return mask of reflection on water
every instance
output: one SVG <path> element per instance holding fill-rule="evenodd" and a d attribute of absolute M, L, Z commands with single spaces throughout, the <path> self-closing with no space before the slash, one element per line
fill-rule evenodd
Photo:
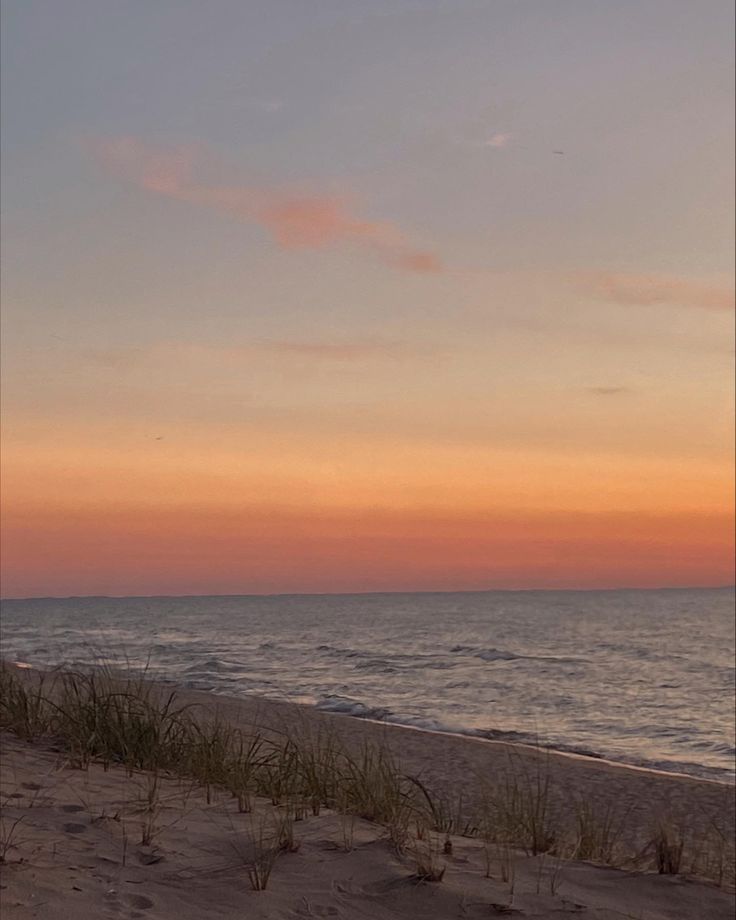
<path fill-rule="evenodd" d="M 309 703 L 321 709 L 433 729 L 549 743 L 556 747 L 720 779 L 734 777 L 734 593 L 732 589 L 589 592 L 512 592 L 246 597 L 5 600 L 2 605 L 2 656 L 35 665 L 108 661 L 150 667 L 153 673 L 188 686 L 234 695 L 247 694 Z"/>

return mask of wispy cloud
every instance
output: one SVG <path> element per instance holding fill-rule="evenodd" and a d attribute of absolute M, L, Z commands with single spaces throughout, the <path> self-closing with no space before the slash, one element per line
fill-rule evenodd
<path fill-rule="evenodd" d="M 687 306 L 717 311 L 733 310 L 734 306 L 734 289 L 731 285 L 706 283 L 676 276 L 653 274 L 637 274 L 605 272 L 576 273 L 574 280 L 576 284 L 599 298 L 626 305 L 672 305 Z"/>
<path fill-rule="evenodd" d="M 407 343 L 396 340 L 372 339 L 371 338 L 339 341 L 316 341 L 282 340 L 262 341 L 249 346 L 253 351 L 257 351 L 313 360 L 340 361 L 350 361 L 377 358 L 405 356 L 414 350 Z"/>
<path fill-rule="evenodd" d="M 83 355 L 92 363 L 121 370 L 132 369 L 152 362 L 158 366 L 175 364 L 236 365 L 259 358 L 270 360 L 280 357 L 287 361 L 315 363 L 345 363 L 413 358 L 436 357 L 439 350 L 431 345 L 421 346 L 399 340 L 366 337 L 351 339 L 267 339 L 241 343 L 221 344 L 206 344 L 181 341 L 165 341 L 142 347 L 124 347 L 86 350 Z"/>
<path fill-rule="evenodd" d="M 508 146 L 513 137 L 512 133 L 504 132 L 499 132 L 494 134 L 484 141 L 483 146 L 500 149 Z"/>
<path fill-rule="evenodd" d="M 194 146 L 185 146 L 165 151 L 154 149 L 137 138 L 127 136 L 88 142 L 88 146 L 97 160 L 110 172 L 149 192 L 215 211 L 241 220 L 258 224 L 266 229 L 282 249 L 324 248 L 341 244 L 350 244 L 369 250 L 388 264 L 400 270 L 421 273 L 442 271 L 441 261 L 434 252 L 414 248 L 394 222 L 365 220 L 355 215 L 346 197 L 318 193 L 302 194 L 283 189 L 205 184 L 197 180 L 195 173 L 203 158 L 203 151 Z"/>
<path fill-rule="evenodd" d="M 630 388 L 626 386 L 590 386 L 585 388 L 588 393 L 598 396 L 612 396 L 619 395 L 631 392 Z"/>

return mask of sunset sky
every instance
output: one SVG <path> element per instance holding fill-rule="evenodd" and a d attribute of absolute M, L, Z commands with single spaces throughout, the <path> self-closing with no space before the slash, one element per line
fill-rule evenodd
<path fill-rule="evenodd" d="M 2 595 L 173 594 L 705 585 L 733 583 L 734 156 L 733 0 L 159 0 L 149 3 L 96 0 L 3 0 L 3 332 Z"/>

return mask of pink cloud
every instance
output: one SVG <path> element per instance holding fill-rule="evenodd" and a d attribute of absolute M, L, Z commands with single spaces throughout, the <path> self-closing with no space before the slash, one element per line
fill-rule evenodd
<path fill-rule="evenodd" d="M 408 270 L 419 272 L 439 272 L 443 270 L 442 264 L 438 256 L 432 252 L 424 251 L 415 251 L 413 252 L 405 252 L 396 254 L 395 259 L 396 264 Z"/>
<path fill-rule="evenodd" d="M 401 341 L 377 339 L 356 339 L 343 341 L 308 341 L 288 340 L 266 341 L 256 344 L 254 348 L 264 352 L 269 352 L 314 360 L 357 361 L 375 358 L 406 356 L 417 353 L 416 349 Z"/>
<path fill-rule="evenodd" d="M 655 305 L 660 304 L 689 306 L 718 311 L 725 311 L 734 309 L 734 289 L 726 284 L 711 284 L 675 276 L 652 274 L 636 274 L 608 272 L 593 272 L 577 274 L 574 279 L 585 289 L 600 298 L 627 305 Z"/>
<path fill-rule="evenodd" d="M 499 132 L 494 134 L 484 142 L 484 146 L 500 149 L 506 147 L 512 139 L 513 135 L 507 132 Z"/>
<path fill-rule="evenodd" d="M 189 182 L 199 152 L 195 146 L 180 147 L 172 151 L 157 151 L 148 147 L 135 137 L 122 136 L 117 138 L 90 140 L 86 143 L 86 147 L 105 168 L 119 176 L 145 189 L 163 194 L 177 195 Z"/>
<path fill-rule="evenodd" d="M 400 229 L 390 221 L 368 221 L 355 216 L 345 198 L 326 194 L 300 195 L 287 190 L 211 185 L 196 181 L 194 173 L 204 151 L 193 146 L 164 151 L 155 150 L 134 137 L 119 137 L 87 143 L 94 156 L 108 171 L 149 192 L 195 205 L 262 225 L 282 249 L 322 248 L 348 243 L 371 250 L 386 263 L 403 270 L 420 273 L 440 272 L 443 268 L 437 254 L 411 247 Z"/>

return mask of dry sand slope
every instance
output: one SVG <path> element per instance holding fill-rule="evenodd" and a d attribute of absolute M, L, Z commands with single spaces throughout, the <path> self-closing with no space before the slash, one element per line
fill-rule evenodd
<path fill-rule="evenodd" d="M 411 841 L 399 856 L 383 826 L 327 811 L 292 822 L 293 837 L 276 830 L 280 810 L 260 799 L 253 814 L 240 814 L 231 795 L 213 792 L 210 800 L 189 780 L 166 777 L 154 789 L 151 775 L 92 764 L 88 770 L 71 769 L 63 752 L 42 743 L 31 746 L 10 735 L 2 735 L 2 829 L 0 851 L 4 858 L 1 899 L 3 919 L 42 918 L 198 920 L 202 918 L 333 918 L 379 920 L 394 918 L 557 918 L 572 914 L 588 920 L 635 918 L 641 920 L 733 920 L 734 893 L 709 884 L 650 873 L 626 872 L 548 856 L 530 856 L 498 847 L 487 848 L 479 838 L 452 837 L 452 853 L 442 854 L 444 836 Z M 218 701 L 231 718 L 247 724 L 327 723 L 356 744 L 364 736 L 381 738 L 401 751 L 404 765 L 452 785 L 471 784 L 473 775 L 508 762 L 508 747 L 375 725 L 271 703 Z M 597 795 L 660 795 L 684 815 L 689 809 L 695 824 L 709 808 L 723 808 L 730 791 L 716 784 L 655 775 L 572 758 L 554 757 L 550 768 L 554 774 Z M 274 834 L 283 838 L 266 891 L 254 891 L 248 873 L 258 855 L 273 851 Z M 417 868 L 429 864 L 445 871 L 441 882 L 417 881 Z M 520 762 L 540 755 L 519 749 Z M 211 708 L 212 697 L 191 696 Z M 142 846 L 144 826 L 152 840 Z"/>
<path fill-rule="evenodd" d="M 178 780 L 164 780 L 151 845 L 140 846 L 147 778 L 142 773 L 129 777 L 122 768 L 75 770 L 62 766 L 57 752 L 32 747 L 7 736 L 3 738 L 2 788 L 5 834 L 19 816 L 3 873 L 3 918 L 111 918 L 197 920 L 204 917 L 259 918 L 477 918 L 499 916 L 557 918 L 569 913 L 596 920 L 630 917 L 644 920 L 732 918 L 734 901 L 729 892 L 668 877 L 629 873 L 540 857 L 492 855 L 488 879 L 482 843 L 455 837 L 452 855 L 434 857 L 447 868 L 441 883 L 416 882 L 413 853 L 397 858 L 380 826 L 327 813 L 294 823 L 296 851 L 278 855 L 266 892 L 252 891 L 246 867 L 253 857 L 253 838 L 258 839 L 262 805 L 254 816 L 238 814 L 232 798 L 223 796 L 207 803 L 203 793 Z"/>
<path fill-rule="evenodd" d="M 551 810 L 559 812 L 562 823 L 571 817 L 568 813 L 576 801 L 591 801 L 602 812 L 609 806 L 627 814 L 621 842 L 638 851 L 651 839 L 652 825 L 662 818 L 690 833 L 691 838 L 710 834 L 715 823 L 725 837 L 733 842 L 736 831 L 736 791 L 733 785 L 625 766 L 594 758 L 537 749 L 529 746 L 412 729 L 388 723 L 377 723 L 319 711 L 311 707 L 250 697 L 232 698 L 199 691 L 179 690 L 178 699 L 205 713 L 215 711 L 226 721 L 247 731 L 277 729 L 297 737 L 310 737 L 326 730 L 337 735 L 341 743 L 356 751 L 367 741 L 388 749 L 400 763 L 403 770 L 421 778 L 433 791 L 453 797 L 461 794 L 469 814 L 480 806 L 485 784 L 503 782 L 505 777 L 520 777 L 533 784 L 538 774 L 549 779 Z"/>

